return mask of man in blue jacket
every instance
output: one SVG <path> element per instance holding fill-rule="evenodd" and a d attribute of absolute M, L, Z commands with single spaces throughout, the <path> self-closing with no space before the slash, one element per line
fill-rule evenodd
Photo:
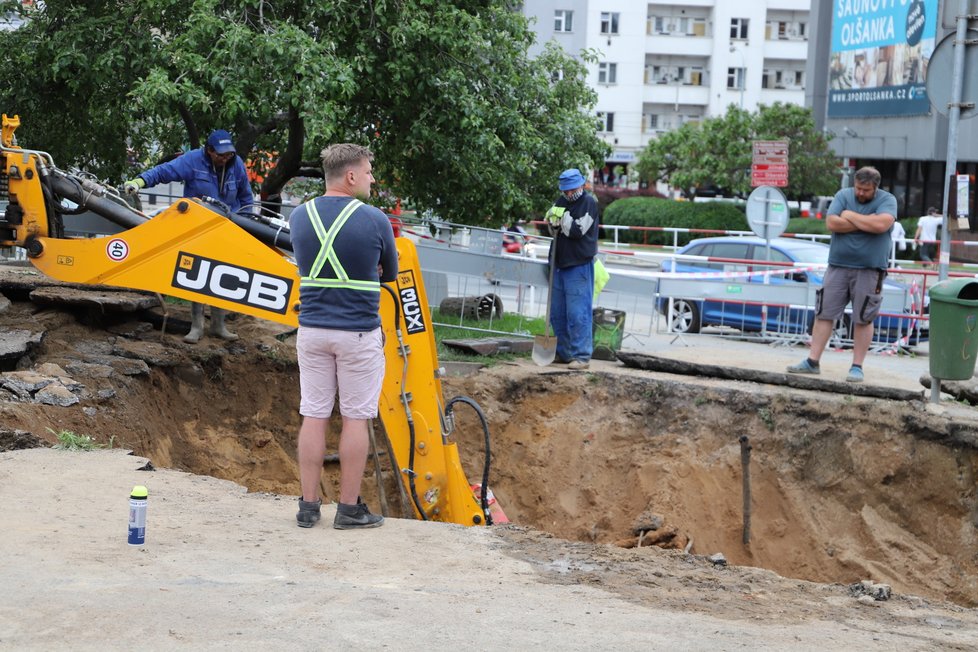
<path fill-rule="evenodd" d="M 224 130 L 215 130 L 209 136 L 204 147 L 193 150 L 142 173 L 124 184 L 126 194 L 134 195 L 142 188 L 152 187 L 160 183 L 184 182 L 183 196 L 197 198 L 207 197 L 216 199 L 227 205 L 231 212 L 238 212 L 242 209 L 253 205 L 254 201 L 244 163 L 237 155 L 230 134 Z M 211 334 L 226 340 L 235 340 L 239 337 L 226 329 L 225 322 L 226 310 L 211 307 Z M 198 342 L 204 331 L 204 304 L 192 303 L 192 328 L 183 341 L 191 343 Z"/>
<path fill-rule="evenodd" d="M 545 216 L 553 233 L 551 260 L 554 265 L 551 293 L 551 324 L 557 337 L 556 361 L 568 364 L 569 369 L 587 369 L 593 350 L 592 311 L 594 279 L 593 260 L 597 253 L 599 221 L 599 206 L 594 196 L 585 191 L 585 179 L 578 169 L 567 169 L 559 176 L 558 185 L 561 195 Z"/>

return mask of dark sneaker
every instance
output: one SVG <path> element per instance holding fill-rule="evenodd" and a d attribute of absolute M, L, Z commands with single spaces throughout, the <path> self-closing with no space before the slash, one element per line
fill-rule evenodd
<path fill-rule="evenodd" d="M 795 374 L 811 374 L 816 375 L 820 374 L 820 366 L 813 366 L 810 362 L 808 358 L 795 365 L 787 366 L 787 372 Z"/>
<path fill-rule="evenodd" d="M 851 367 L 847 376 L 846 381 L 852 383 L 860 383 L 864 381 L 864 375 L 863 370 L 859 367 L 854 366 Z"/>
<path fill-rule="evenodd" d="M 351 505 L 342 503 L 338 503 L 337 509 L 333 525 L 334 529 L 351 529 L 379 527 L 383 524 L 384 520 L 383 516 L 370 513 L 365 503 L 358 497 L 358 501 L 356 505 Z"/>
<path fill-rule="evenodd" d="M 307 502 L 299 498 L 299 510 L 296 515 L 297 523 L 299 527 L 308 528 L 313 526 L 321 519 L 321 501 L 318 498 L 316 502 Z"/>

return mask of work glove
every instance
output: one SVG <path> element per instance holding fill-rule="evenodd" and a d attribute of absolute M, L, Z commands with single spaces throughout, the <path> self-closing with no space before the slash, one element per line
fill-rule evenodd
<path fill-rule="evenodd" d="M 558 228 L 565 212 L 566 212 L 566 208 L 562 207 L 552 206 L 545 215 L 545 219 L 551 227 Z"/>
<path fill-rule="evenodd" d="M 137 178 L 124 182 L 124 192 L 128 195 L 135 195 L 140 189 L 145 187 L 146 183 L 141 177 L 135 177 Z"/>

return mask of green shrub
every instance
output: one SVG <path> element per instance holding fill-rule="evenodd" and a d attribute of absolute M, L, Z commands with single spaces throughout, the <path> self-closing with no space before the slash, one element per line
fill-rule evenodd
<path fill-rule="evenodd" d="M 830 234 L 825 224 L 825 221 L 811 218 L 791 218 L 786 229 L 786 233 L 803 234 Z"/>
<path fill-rule="evenodd" d="M 602 223 L 606 225 L 724 230 L 749 230 L 743 209 L 729 202 L 712 202 L 696 203 L 644 197 L 631 197 L 612 202 L 602 216 Z M 623 243 L 652 244 L 673 244 L 674 237 L 672 232 L 659 230 L 651 231 L 636 230 L 619 232 L 618 241 Z M 710 235 L 704 233 L 679 233 L 678 244 L 684 246 L 689 240 Z"/>

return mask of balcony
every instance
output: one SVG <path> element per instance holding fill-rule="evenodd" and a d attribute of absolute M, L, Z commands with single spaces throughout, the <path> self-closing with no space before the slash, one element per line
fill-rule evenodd
<path fill-rule="evenodd" d="M 760 102 L 764 104 L 771 104 L 778 102 L 789 104 L 798 104 L 803 102 L 804 98 L 804 88 L 799 86 L 784 88 L 771 88 L 761 89 L 761 95 Z"/>
<path fill-rule="evenodd" d="M 660 35 L 652 34 L 646 37 L 646 53 L 667 53 L 673 55 L 703 57 L 708 57 L 712 54 L 713 42 L 712 38 L 683 35 Z"/>
<path fill-rule="evenodd" d="M 643 90 L 643 102 L 668 105 L 685 105 L 706 106 L 709 102 L 709 85 L 698 86 L 674 84 L 646 84 Z"/>
<path fill-rule="evenodd" d="M 808 41 L 769 40 L 764 42 L 763 49 L 765 59 L 805 60 L 808 58 Z"/>

